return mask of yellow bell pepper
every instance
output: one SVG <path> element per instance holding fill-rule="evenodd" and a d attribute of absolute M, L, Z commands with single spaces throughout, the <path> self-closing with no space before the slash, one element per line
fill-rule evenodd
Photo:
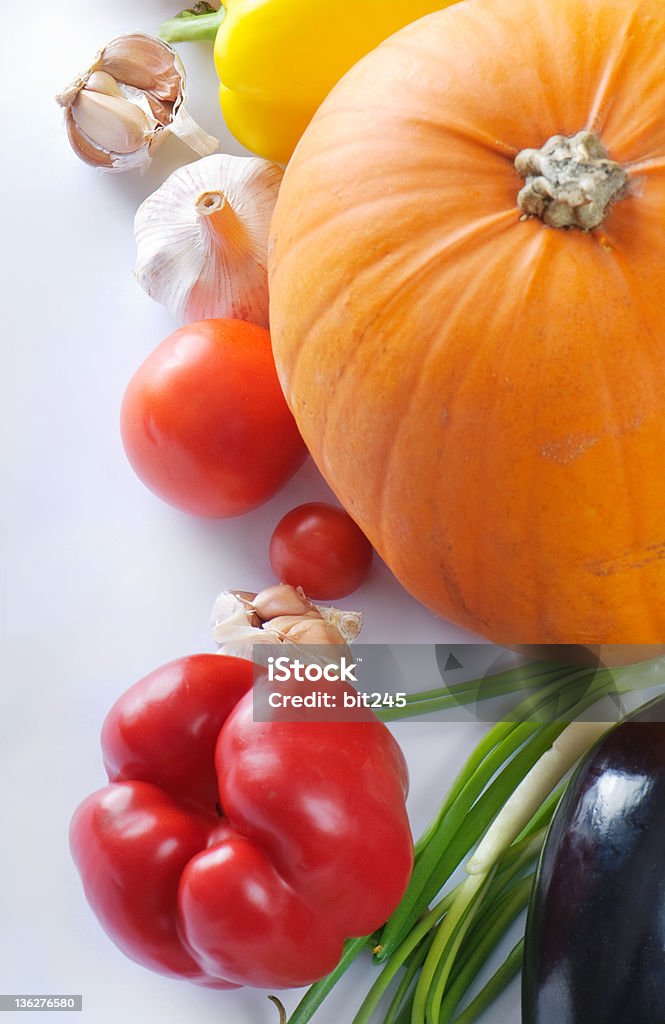
<path fill-rule="evenodd" d="M 168 42 L 215 38 L 214 57 L 220 83 L 220 103 L 228 128 L 243 146 L 262 156 L 281 163 L 287 162 L 312 115 L 333 86 L 354 63 L 394 32 L 422 16 L 450 5 L 455 0 L 226 0 L 217 12 L 204 3 L 163 24 L 159 33 Z"/>

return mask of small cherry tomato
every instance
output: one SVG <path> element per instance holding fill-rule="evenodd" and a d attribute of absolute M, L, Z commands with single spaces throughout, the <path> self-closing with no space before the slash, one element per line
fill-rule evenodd
<path fill-rule="evenodd" d="M 241 320 L 213 319 L 191 323 L 170 335 L 148 356 L 129 383 L 121 409 L 121 434 L 127 457 L 142 482 L 165 501 L 187 512 L 207 517 L 228 517 L 240 515 L 263 504 L 286 482 L 305 459 L 307 451 L 282 394 L 273 359 L 269 333 L 265 329 Z"/>
<path fill-rule="evenodd" d="M 346 596 L 358 588 L 369 575 L 373 554 L 372 546 L 356 524 L 343 509 L 324 503 L 307 503 L 293 509 L 280 520 L 272 535 L 269 552 L 272 569 L 282 582 L 301 587 L 309 597 L 314 599 L 331 600 Z"/>

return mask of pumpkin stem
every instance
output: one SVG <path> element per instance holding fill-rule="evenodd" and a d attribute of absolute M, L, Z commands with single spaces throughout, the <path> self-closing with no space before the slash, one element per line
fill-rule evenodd
<path fill-rule="evenodd" d="M 624 167 L 611 159 L 599 138 L 592 132 L 585 129 L 569 137 L 560 135 L 553 136 L 539 149 L 524 149 L 515 158 L 515 167 L 526 182 L 517 195 L 517 202 L 525 217 L 538 216 L 549 226 L 559 228 L 575 227 L 587 231 L 597 227 L 603 222 L 610 203 L 625 196 L 627 177 Z"/>

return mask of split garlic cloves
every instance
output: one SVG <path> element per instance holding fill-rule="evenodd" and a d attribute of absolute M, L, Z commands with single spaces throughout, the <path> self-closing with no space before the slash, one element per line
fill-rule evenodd
<path fill-rule="evenodd" d="M 242 319 L 268 327 L 267 253 L 270 222 L 283 174 L 280 166 L 260 158 L 213 154 L 177 170 L 138 208 L 134 226 L 137 249 L 136 277 L 147 294 L 167 307 L 172 316 L 180 323 L 219 317 Z"/>
<path fill-rule="evenodd" d="M 65 111 L 66 128 L 72 148 L 81 159 L 94 166 L 114 170 L 143 169 L 149 162 L 156 148 L 171 133 L 178 136 L 200 155 L 210 154 L 218 148 L 218 140 L 204 132 L 193 120 L 186 109 L 186 78 L 184 68 L 175 50 L 163 41 L 142 33 L 135 33 L 112 40 L 98 55 L 93 65 L 56 98 Z"/>
<path fill-rule="evenodd" d="M 304 645 L 315 648 L 331 644 L 335 649 L 333 661 L 342 650 L 352 660 L 347 645 L 358 637 L 362 623 L 362 613 L 314 604 L 300 588 L 280 584 L 265 589 L 258 594 L 238 591 L 224 591 L 218 596 L 211 613 L 213 636 L 218 646 L 219 653 L 252 659 L 253 644 L 277 644 Z M 313 660 L 325 660 L 323 653 L 310 651 Z"/>

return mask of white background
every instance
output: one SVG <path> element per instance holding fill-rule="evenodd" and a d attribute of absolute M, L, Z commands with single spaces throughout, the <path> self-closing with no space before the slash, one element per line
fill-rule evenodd
<path fill-rule="evenodd" d="M 1 475 L 0 630 L 2 677 L 0 724 L 2 839 L 0 846 L 0 993 L 83 993 L 84 1014 L 64 1013 L 57 1019 L 210 1024 L 275 1024 L 276 1011 L 261 991 L 213 992 L 151 974 L 124 958 L 105 936 L 85 902 L 68 850 L 68 820 L 82 797 L 104 783 L 98 732 L 107 709 L 122 691 L 153 668 L 178 656 L 211 649 L 208 614 L 217 591 L 232 586 L 257 590 L 273 581 L 267 560 L 267 542 L 273 526 L 285 511 L 303 501 L 329 496 L 311 461 L 268 505 L 245 517 L 224 521 L 197 521 L 163 504 L 139 484 L 125 460 L 119 439 L 118 412 L 124 388 L 140 361 L 176 326 L 165 311 L 145 296 L 133 278 L 134 250 L 132 222 L 136 206 L 177 166 L 193 158 L 177 139 L 166 144 L 145 176 L 102 174 L 78 161 L 69 148 L 53 95 L 89 65 L 97 49 L 116 35 L 138 29 L 151 32 L 175 10 L 175 0 L 124 0 L 95 4 L 68 0 L 44 4 L 15 4 L 2 35 L 3 96 L 2 223 L 2 310 L 0 382 Z M 482 727 L 412 723 L 395 727 L 412 771 L 410 810 L 415 832 L 422 828 Z M 345 604 L 365 611 L 364 641 L 451 642 L 470 638 L 420 609 L 378 563 L 368 583 Z M 209 45 L 190 44 L 180 49 L 189 71 L 190 110 L 229 152 L 243 152 L 225 133 L 216 99 L 216 79 Z M 371 967 L 365 960 L 313 1019 L 321 1024 L 348 1022 L 369 983 Z M 486 1016 L 499 1024 L 519 1020 L 517 985 Z M 282 994 L 288 1009 L 295 1007 L 299 993 Z M 1 1022 L 26 1017 L 10 1011 Z"/>

